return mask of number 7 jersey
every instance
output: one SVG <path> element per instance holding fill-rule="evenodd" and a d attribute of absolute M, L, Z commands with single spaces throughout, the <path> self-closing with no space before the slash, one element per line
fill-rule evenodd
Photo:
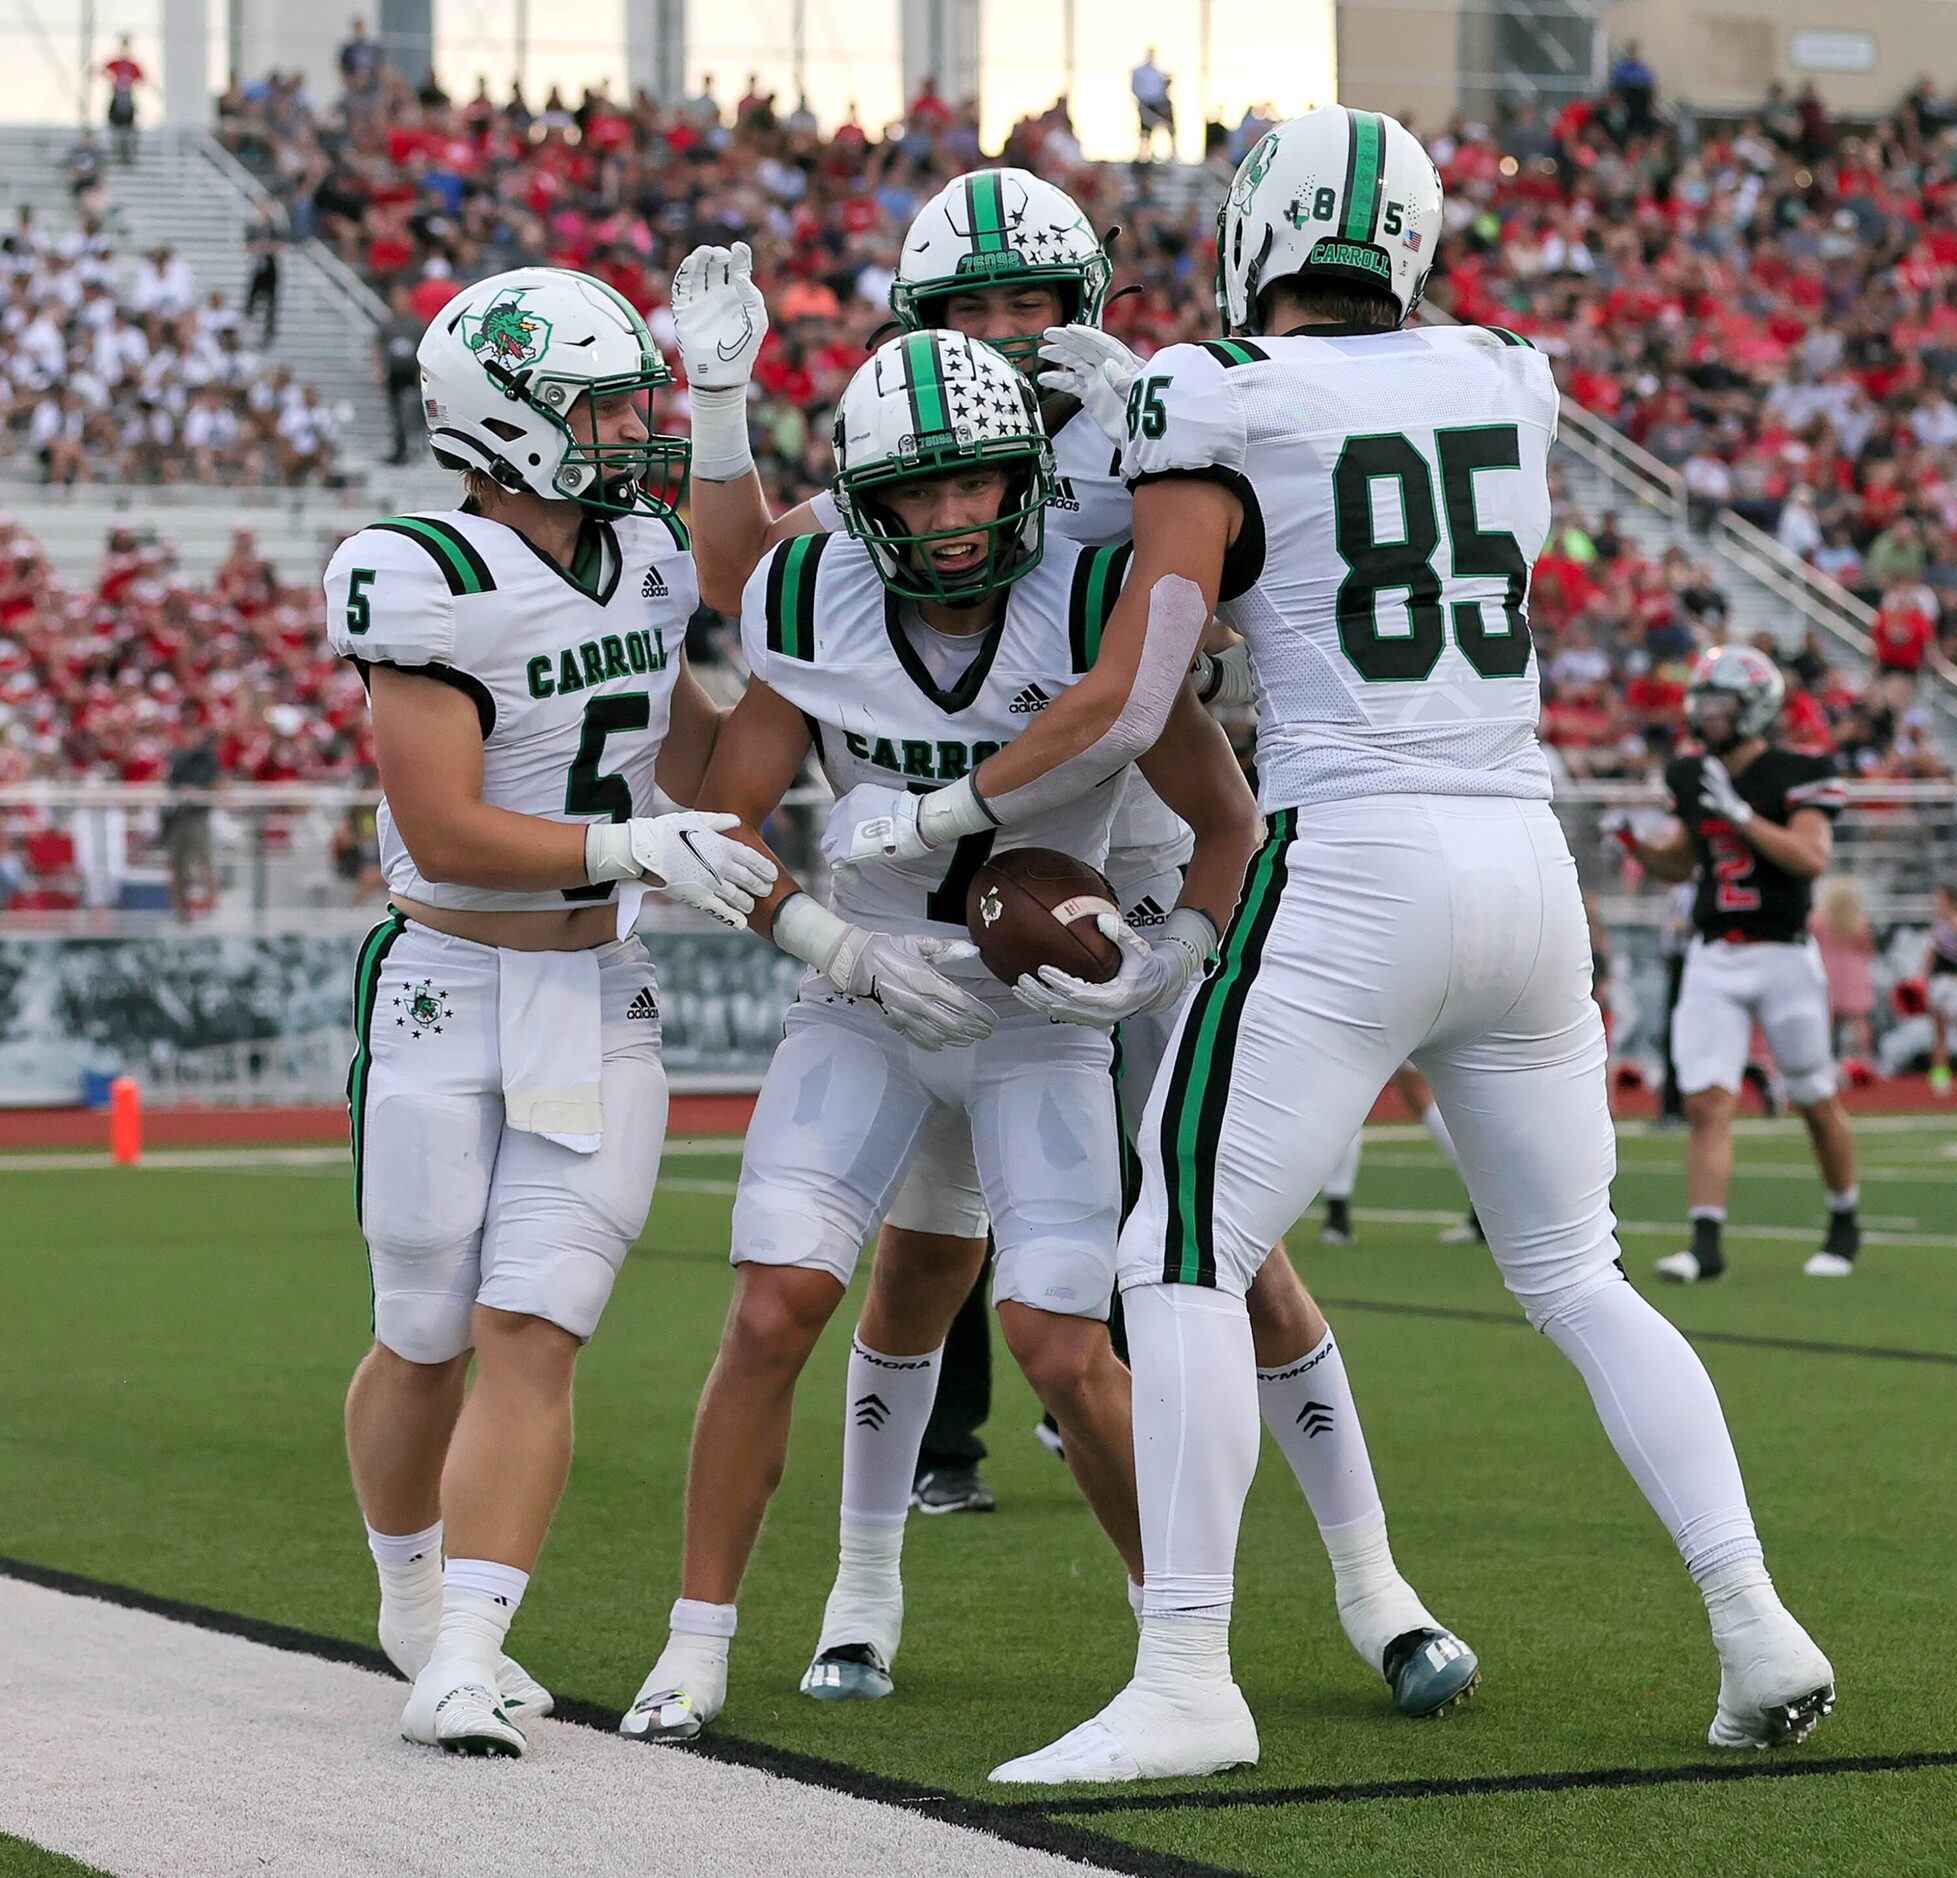
<path fill-rule="evenodd" d="M 514 530 L 465 509 L 399 517 L 369 525 L 339 545 L 324 578 L 330 644 L 362 668 L 388 664 L 456 687 L 474 703 L 483 739 L 483 803 L 558 822 L 620 821 L 654 812 L 654 767 L 668 726 L 688 620 L 698 604 L 697 577 L 682 524 L 644 513 L 585 522 L 569 572 Z M 551 910 L 612 899 L 616 884 L 537 892 L 503 892 L 425 879 L 414 862 L 383 799 L 378 818 L 382 868 L 388 890 L 433 906 L 490 910 Z"/>
<path fill-rule="evenodd" d="M 1218 612 L 1248 640 L 1257 687 L 1259 796 L 1266 813 L 1316 802 L 1400 792 L 1548 798 L 1551 775 L 1536 736 L 1540 690 L 1527 619 L 1528 580 L 1551 523 L 1546 467 L 1558 402 L 1548 363 L 1522 340 L 1487 328 L 1426 328 L 1362 334 L 1324 328 L 1287 337 L 1171 346 L 1145 364 L 1129 395 L 1123 472 L 1131 488 L 1161 475 L 1217 478 L 1243 503 L 1243 526 L 1226 559 Z"/>

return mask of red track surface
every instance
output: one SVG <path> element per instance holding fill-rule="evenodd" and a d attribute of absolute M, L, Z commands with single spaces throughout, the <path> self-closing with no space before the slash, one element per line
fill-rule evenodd
<path fill-rule="evenodd" d="M 150 1109 L 144 1115 L 145 1146 L 230 1145 L 343 1141 L 347 1122 L 343 1107 L 330 1107 Z M 108 1147 L 108 1114 L 76 1108 L 0 1110 L 0 1151 Z M 751 1094 L 682 1094 L 672 1097 L 670 1128 L 674 1135 L 722 1134 L 736 1136 L 744 1131 L 754 1102 Z M 1853 1113 L 1922 1112 L 1957 1119 L 1957 1105 L 1933 1102 L 1923 1078 L 1908 1076 L 1844 1092 Z M 1650 1117 L 1657 1107 L 1652 1091 L 1619 1092 L 1616 1107 L 1620 1117 Z M 1373 1121 L 1409 1120 L 1404 1106 L 1390 1090 L 1374 1109 Z M 1757 1098 L 1747 1097 L 1741 1113 L 1759 1114 Z"/>

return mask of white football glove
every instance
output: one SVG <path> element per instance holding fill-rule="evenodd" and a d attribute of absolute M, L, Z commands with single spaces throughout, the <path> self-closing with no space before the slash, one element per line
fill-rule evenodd
<path fill-rule="evenodd" d="M 834 872 L 845 875 L 857 867 L 884 861 L 906 861 L 920 858 L 932 850 L 917 825 L 922 796 L 899 787 L 864 782 L 851 789 L 832 805 L 821 842 L 822 852 Z"/>
<path fill-rule="evenodd" d="M 721 832 L 741 825 L 737 815 L 685 812 L 590 825 L 586 832 L 586 872 L 591 883 L 639 877 L 664 888 L 672 897 L 734 929 L 742 929 L 757 900 L 773 888 L 779 871 L 769 857 Z"/>
<path fill-rule="evenodd" d="M 997 1021 L 991 1009 L 936 969 L 939 964 L 959 962 L 978 956 L 971 944 L 932 937 L 877 933 L 853 925 L 801 892 L 782 902 L 774 914 L 773 937 L 782 950 L 811 964 L 840 994 L 876 1003 L 886 1023 L 909 1041 L 927 1051 L 973 1043 L 989 1034 Z"/>
<path fill-rule="evenodd" d="M 1097 918 L 1098 929 L 1121 949 L 1123 958 L 1115 978 L 1099 983 L 1083 980 L 1048 964 L 1036 974 L 1022 975 L 1013 988 L 1021 1002 L 1057 1021 L 1109 1029 L 1132 1016 L 1172 1009 L 1216 947 L 1216 932 L 1206 917 L 1192 908 L 1177 909 L 1153 939 L 1146 939 L 1118 915 L 1104 914 Z"/>
<path fill-rule="evenodd" d="M 688 386 L 703 390 L 743 389 L 750 379 L 770 324 L 765 299 L 752 280 L 752 252 L 747 242 L 736 242 L 732 247 L 700 246 L 689 253 L 673 276 L 670 308 Z"/>
<path fill-rule="evenodd" d="M 1125 433 L 1126 403 L 1130 387 L 1143 366 L 1141 359 L 1119 340 L 1095 327 L 1072 325 L 1045 329 L 1040 355 L 1050 368 L 1038 373 L 1038 383 L 1046 392 L 1074 396 L 1109 439 L 1120 439 Z"/>
<path fill-rule="evenodd" d="M 1701 780 L 1701 796 L 1707 808 L 1728 821 L 1735 830 L 1743 830 L 1755 812 L 1741 797 L 1724 765 L 1715 757 L 1708 755 L 1702 759 Z"/>

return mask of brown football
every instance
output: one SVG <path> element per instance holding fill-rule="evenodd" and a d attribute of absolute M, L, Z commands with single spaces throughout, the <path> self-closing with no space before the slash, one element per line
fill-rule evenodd
<path fill-rule="evenodd" d="M 1106 877 L 1083 862 L 1053 850 L 1029 847 L 1007 850 L 981 865 L 968 888 L 966 909 L 970 935 L 989 971 L 1006 985 L 1049 964 L 1076 977 L 1098 983 L 1113 979 L 1121 963 L 1120 949 L 1097 928 L 1097 916 L 1120 911 Z"/>

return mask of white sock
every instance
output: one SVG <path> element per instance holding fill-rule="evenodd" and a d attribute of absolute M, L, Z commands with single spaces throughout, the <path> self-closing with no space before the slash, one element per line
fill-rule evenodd
<path fill-rule="evenodd" d="M 737 1610 L 734 1604 L 719 1605 L 681 1598 L 671 1607 L 669 1638 L 646 1681 L 652 1691 L 682 1690 L 694 1699 L 704 1721 L 714 1719 L 725 1701 L 729 1647 L 737 1627 Z"/>
<path fill-rule="evenodd" d="M 1735 1629 L 1783 1607 L 1760 1556 L 1742 1559 L 1705 1571 L 1698 1581 L 1716 1643 L 1721 1641 Z"/>
<path fill-rule="evenodd" d="M 1457 1173 L 1459 1169 L 1459 1161 L 1448 1127 L 1437 1103 L 1430 1103 L 1420 1116 L 1421 1125 Z"/>
<path fill-rule="evenodd" d="M 1233 1592 L 1234 1562 L 1242 1511 L 1256 1467 L 1259 1440 L 1255 1361 L 1245 1300 L 1204 1286 L 1148 1284 L 1124 1291 L 1133 1385 L 1133 1418 L 1140 1521 L 1145 1562 L 1143 1633 L 1154 1618 L 1202 1618 L 1227 1627 Z"/>
<path fill-rule="evenodd" d="M 1397 1569 L 1391 1550 L 1383 1511 L 1377 1511 L 1346 1526 L 1320 1529 L 1334 1573 L 1336 1606 L 1341 1625 L 1357 1654 L 1375 1671 L 1383 1671 L 1387 1646 L 1410 1631 L 1442 1628 Z"/>
<path fill-rule="evenodd" d="M 1351 1141 L 1326 1178 L 1321 1191 L 1327 1199 L 1349 1201 L 1355 1189 L 1361 1160 L 1362 1148 L 1362 1131 L 1356 1132 Z"/>
<path fill-rule="evenodd" d="M 889 1356 L 869 1349 L 859 1340 L 853 1339 L 848 1366 L 842 1476 L 842 1519 L 844 1527 L 904 1526 L 922 1441 L 934 1403 L 943 1347 L 921 1356 Z"/>
<path fill-rule="evenodd" d="M 431 1663 L 465 1663 L 479 1670 L 482 1680 L 494 1688 L 495 1670 L 508 1629 L 527 1587 L 529 1573 L 494 1561 L 462 1559 L 449 1561 L 445 1567 L 441 1616 Z"/>
<path fill-rule="evenodd" d="M 442 1521 L 420 1532 L 406 1535 L 382 1534 L 370 1525 L 366 1527 L 368 1545 L 376 1566 L 384 1616 L 405 1629 L 433 1631 L 439 1621 L 443 1590 Z"/>
<path fill-rule="evenodd" d="M 1139 1626 L 1143 1610 L 1143 1587 L 1130 1578 L 1126 1581 L 1126 1593 L 1130 1609 Z"/>
<path fill-rule="evenodd" d="M 1859 1185 L 1854 1184 L 1839 1192 L 1829 1192 L 1826 1197 L 1828 1210 L 1832 1213 L 1853 1213 L 1859 1204 Z"/>
<path fill-rule="evenodd" d="M 900 1563 L 904 1531 L 903 1525 L 856 1525 L 846 1516 L 841 1524 L 838 1572 L 827 1601 L 816 1654 L 845 1645 L 869 1643 L 878 1649 L 886 1664 L 894 1661 L 901 1636 L 903 1602 Z"/>
<path fill-rule="evenodd" d="M 1538 1325 L 1581 1372 L 1612 1445 L 1674 1540 L 1691 1575 L 1701 1584 L 1717 1568 L 1762 1556 L 1731 1439 L 1711 1378 L 1682 1334 L 1628 1284 L 1615 1276 L 1540 1319 Z"/>
<path fill-rule="evenodd" d="M 1144 1615 L 1141 1619 L 1133 1686 L 1174 1700 L 1186 1697 L 1192 1685 L 1232 1682 L 1229 1647 L 1229 1625 L 1189 1616 Z"/>
<path fill-rule="evenodd" d="M 1321 1343 L 1294 1362 L 1275 1368 L 1257 1370 L 1258 1401 L 1264 1423 L 1292 1468 L 1320 1528 L 1345 1526 L 1382 1510 L 1364 1435 L 1340 1353 L 1329 1328 Z"/>

